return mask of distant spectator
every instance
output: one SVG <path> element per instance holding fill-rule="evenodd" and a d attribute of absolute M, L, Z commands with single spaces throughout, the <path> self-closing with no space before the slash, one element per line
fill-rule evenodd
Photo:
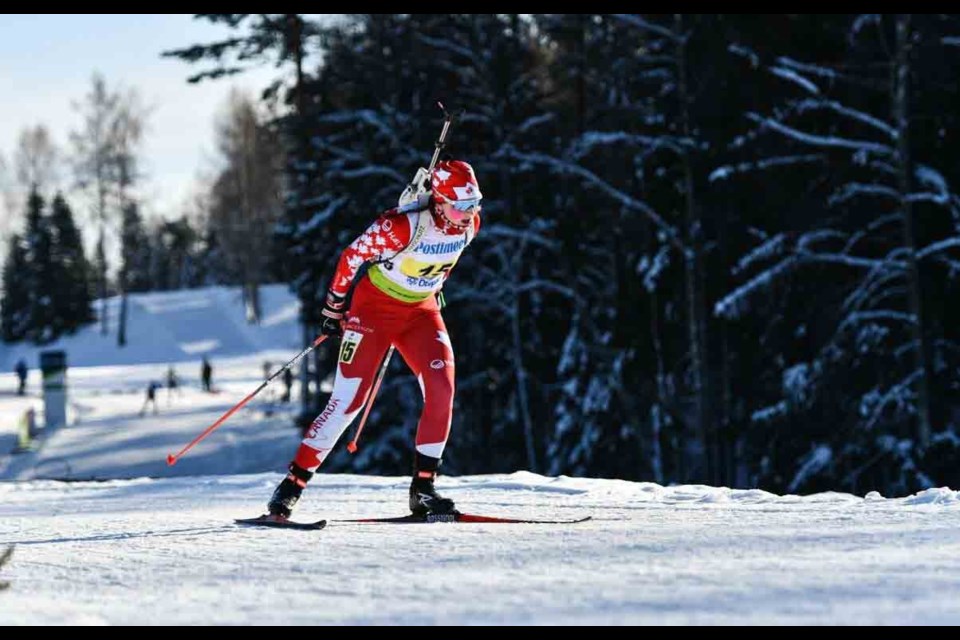
<path fill-rule="evenodd" d="M 284 372 L 283 377 L 283 381 L 285 389 L 282 398 L 282 402 L 289 403 L 291 398 L 291 391 L 293 380 L 293 376 L 292 371 L 289 366 Z"/>
<path fill-rule="evenodd" d="M 211 382 L 212 378 L 212 367 L 205 355 L 202 362 L 201 373 L 202 387 L 205 392 L 212 392 Z"/>
<path fill-rule="evenodd" d="M 22 415 L 20 421 L 18 439 L 18 445 L 13 452 L 16 453 L 25 452 L 31 450 L 31 445 L 33 440 L 37 435 L 36 412 L 33 407 L 29 407 Z"/>
<path fill-rule="evenodd" d="M 178 377 L 177 376 L 174 367 L 170 364 L 166 378 L 168 393 L 168 407 L 170 404 L 172 395 L 175 390 L 178 395 L 182 395 L 179 389 Z"/>
<path fill-rule="evenodd" d="M 265 389 L 264 398 L 264 402 L 268 405 L 267 412 L 269 416 L 272 412 L 272 407 L 269 406 L 275 401 L 275 389 L 269 386 Z M 271 375 L 272 363 L 269 361 L 264 361 L 263 366 L 262 364 L 264 380 L 270 379 Z"/>
<path fill-rule="evenodd" d="M 34 438 L 38 435 L 38 431 L 36 417 L 36 409 L 32 406 L 27 409 L 25 416 L 26 416 L 28 434 L 32 440 Z"/>
<path fill-rule="evenodd" d="M 25 360 L 22 357 L 17 363 L 15 367 L 15 371 L 19 381 L 19 385 L 17 394 L 21 396 L 25 395 L 25 389 L 28 370 Z"/>
<path fill-rule="evenodd" d="M 158 414 L 158 407 L 156 399 L 156 392 L 162 385 L 155 381 L 150 381 L 146 390 L 146 398 L 143 406 L 140 411 L 140 416 L 144 416 L 146 412 L 147 408 L 150 403 L 153 403 L 154 416 Z"/>

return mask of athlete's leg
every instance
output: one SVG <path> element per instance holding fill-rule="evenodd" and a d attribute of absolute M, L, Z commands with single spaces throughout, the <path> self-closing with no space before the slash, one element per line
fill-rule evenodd
<path fill-rule="evenodd" d="M 437 459 L 441 458 L 449 435 L 455 386 L 455 364 L 452 346 L 443 320 L 439 311 L 421 313 L 396 340 L 396 346 L 418 380 L 424 399 L 424 407 L 418 424 L 416 438 L 416 450 L 422 455 Z"/>

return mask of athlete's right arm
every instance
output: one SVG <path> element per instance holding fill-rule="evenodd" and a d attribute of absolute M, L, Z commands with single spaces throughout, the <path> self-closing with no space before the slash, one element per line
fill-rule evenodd
<path fill-rule="evenodd" d="M 330 291 L 339 296 L 346 296 L 360 266 L 385 254 L 393 254 L 403 249 L 410 242 L 411 228 L 407 215 L 398 213 L 396 209 L 391 209 L 382 214 L 359 236 L 343 250 L 339 258 L 336 270 L 330 284 Z"/>

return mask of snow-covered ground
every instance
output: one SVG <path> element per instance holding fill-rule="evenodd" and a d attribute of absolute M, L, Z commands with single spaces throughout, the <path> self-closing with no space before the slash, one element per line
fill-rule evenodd
<path fill-rule="evenodd" d="M 231 519 L 257 514 L 281 475 L 264 474 L 71 483 L 44 481 L 0 484 L 0 543 L 17 543 L 12 561 L 0 574 L 12 587 L 0 595 L 0 622 L 8 624 L 683 624 L 958 624 L 960 614 L 960 495 L 940 488 L 902 499 L 825 494 L 805 498 L 695 486 L 670 487 L 610 480 L 546 478 L 529 474 L 443 478 L 439 485 L 465 509 L 479 513 L 562 518 L 591 514 L 595 520 L 577 525 L 376 525 L 333 522 L 320 532 L 240 528 Z M 405 510 L 407 479 L 319 474 L 297 508 L 303 519 L 399 515 Z"/>
<path fill-rule="evenodd" d="M 44 436 L 37 451 L 8 457 L 17 417 L 30 405 L 43 409 L 34 369 L 26 397 L 16 397 L 13 373 L 0 374 L 0 481 L 0 551 L 14 544 L 14 555 L 0 575 L 11 586 L 0 594 L 0 624 L 927 624 L 960 624 L 960 493 L 943 487 L 907 497 L 856 496 L 834 493 L 802 497 L 700 486 L 663 487 L 647 483 L 518 474 L 441 478 L 437 485 L 466 512 L 558 520 L 590 515 L 594 520 L 576 525 L 375 525 L 338 522 L 350 518 L 405 514 L 409 478 L 318 474 L 297 509 L 298 519 L 330 519 L 322 532 L 240 528 L 232 519 L 259 515 L 300 440 L 290 421 L 294 406 L 271 402 L 269 388 L 171 468 L 164 461 L 262 382 L 264 360 L 276 367 L 300 351 L 295 302 L 280 288 L 271 291 L 275 320 L 254 328 L 244 325 L 236 291 L 222 289 L 149 295 L 134 301 L 141 327 L 158 340 L 119 350 L 90 327 L 58 346 L 68 349 L 69 425 Z M 172 364 L 184 384 L 179 393 L 158 392 L 159 412 L 139 416 L 148 380 L 161 380 Z M 206 352 L 214 364 L 215 395 L 199 389 L 199 357 Z M 37 350 L 0 348 L 0 361 L 9 370 L 21 355 L 35 368 Z"/>
<path fill-rule="evenodd" d="M 232 418 L 215 439 L 202 444 L 174 468 L 165 468 L 166 453 L 174 453 L 262 382 L 266 363 L 272 373 L 300 351 L 301 332 L 297 319 L 300 304 L 284 285 L 269 285 L 261 289 L 263 316 L 259 325 L 247 323 L 240 293 L 237 287 L 210 287 L 201 289 L 130 295 L 129 304 L 128 344 L 122 348 L 116 345 L 117 298 L 108 303 L 110 334 L 102 335 L 98 324 L 88 325 L 76 333 L 42 349 L 30 344 L 0 345 L 0 480 L 42 477 L 62 479 L 92 479 L 262 471 L 278 468 L 297 439 L 290 417 L 293 405 L 275 405 L 283 387 L 278 379 Z M 67 353 L 68 427 L 46 441 L 39 452 L 5 458 L 16 443 L 17 426 L 27 407 L 35 407 L 38 423 L 44 425 L 39 353 L 45 350 L 63 350 Z M 169 368 L 173 368 L 181 387 L 172 396 L 165 387 L 157 393 L 158 415 L 139 416 L 149 381 L 165 383 Z M 26 397 L 15 396 L 17 382 L 12 368 L 22 357 L 30 367 Z M 214 394 L 201 392 L 200 369 L 204 355 L 212 362 Z M 294 400 L 300 387 L 294 382 Z M 264 416 L 271 407 L 273 416 Z"/>
<path fill-rule="evenodd" d="M 68 418 L 70 424 L 44 440 L 37 452 L 0 457 L 0 480 L 45 478 L 73 480 L 126 478 L 144 476 L 159 477 L 263 471 L 283 468 L 301 439 L 293 424 L 293 415 L 300 405 L 279 403 L 283 384 L 275 381 L 172 467 L 166 466 L 167 453 L 175 453 L 263 382 L 262 366 L 264 358 L 276 364 L 288 362 L 295 353 L 266 352 L 251 356 L 216 360 L 216 394 L 201 391 L 198 372 L 171 393 L 166 387 L 157 391 L 157 414 L 150 404 L 142 417 L 139 412 L 145 407 L 147 381 L 162 380 L 167 368 L 154 365 L 80 368 L 68 372 L 70 395 Z M 15 398 L 12 406 L 21 406 L 31 399 Z M 8 442 L 13 442 L 13 430 L 8 432 Z M 185 377 L 188 371 L 181 369 L 178 374 Z M 42 408 L 42 401 L 36 397 L 37 406 Z M 0 413 L 12 416 L 12 410 Z M 300 388 L 295 382 L 294 393 Z"/>
<path fill-rule="evenodd" d="M 238 287 L 216 287 L 130 295 L 128 305 L 127 346 L 118 347 L 116 333 L 119 314 L 119 298 L 108 299 L 108 335 L 103 335 L 99 324 L 87 325 L 77 332 L 41 349 L 29 344 L 0 345 L 0 370 L 11 372 L 18 359 L 24 357 L 31 368 L 31 383 L 39 384 L 37 352 L 44 350 L 61 349 L 66 350 L 69 367 L 182 363 L 199 363 L 203 355 L 215 358 L 246 355 L 273 349 L 292 349 L 294 354 L 300 350 L 301 335 L 298 321 L 299 303 L 284 284 L 261 286 L 262 319 L 259 325 L 246 323 L 241 293 Z M 97 301 L 93 307 L 99 314 L 101 304 Z"/>

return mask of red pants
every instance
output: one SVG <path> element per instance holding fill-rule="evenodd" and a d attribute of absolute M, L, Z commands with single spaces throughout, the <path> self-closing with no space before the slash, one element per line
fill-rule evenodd
<path fill-rule="evenodd" d="M 394 345 L 419 381 L 424 400 L 424 407 L 418 424 L 415 443 L 418 453 L 434 458 L 441 458 L 450 430 L 454 389 L 454 354 L 434 295 L 417 304 L 401 302 L 380 291 L 364 276 L 357 285 L 350 308 L 344 319 L 339 359 L 333 391 L 326 407 L 313 422 L 297 453 L 294 463 L 310 472 L 317 469 L 342 434 L 364 407 L 378 369 L 389 346 Z"/>

